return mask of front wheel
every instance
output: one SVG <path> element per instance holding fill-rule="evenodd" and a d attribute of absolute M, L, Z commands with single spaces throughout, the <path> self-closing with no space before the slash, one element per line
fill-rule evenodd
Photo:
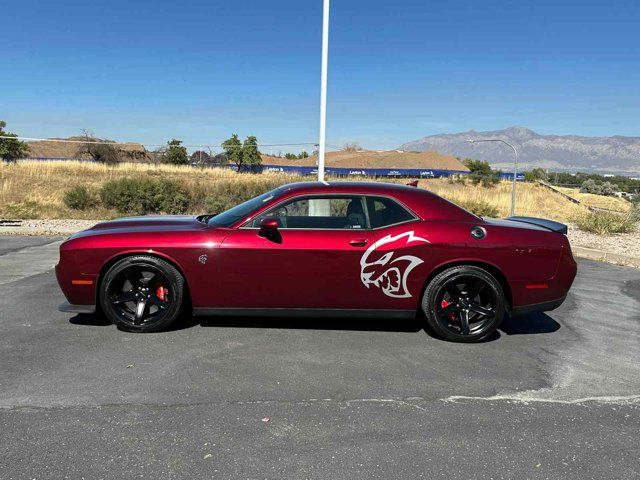
<path fill-rule="evenodd" d="M 422 301 L 422 309 L 428 324 L 434 333 L 445 339 L 458 342 L 476 342 L 485 339 L 494 332 L 502 320 L 505 310 L 505 299 L 501 284 L 488 272 L 478 267 L 465 265 L 450 268 L 441 272 L 434 277 L 428 285 L 424 293 Z"/>
<path fill-rule="evenodd" d="M 100 301 L 103 312 L 110 321 L 124 330 L 138 332 L 154 332 L 165 329 L 177 319 L 181 312 L 184 294 L 184 279 L 178 270 L 166 261 L 150 256 L 139 255 L 124 258 L 115 263 L 107 272 L 100 286 Z"/>

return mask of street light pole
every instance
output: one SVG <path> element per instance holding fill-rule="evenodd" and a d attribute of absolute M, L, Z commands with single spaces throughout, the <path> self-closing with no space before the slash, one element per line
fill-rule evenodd
<path fill-rule="evenodd" d="M 324 181 L 325 165 L 325 151 L 326 129 L 326 111 L 327 89 L 328 50 L 329 34 L 329 12 L 330 0 L 323 0 L 323 17 L 322 40 L 321 75 L 320 121 L 319 136 L 318 159 L 318 181 Z"/>
<path fill-rule="evenodd" d="M 504 140 L 500 139 L 478 139 L 476 140 L 470 139 L 466 141 L 470 143 L 493 142 L 499 142 L 504 144 L 508 146 L 513 150 L 514 154 L 514 162 L 513 183 L 512 187 L 511 210 L 511 216 L 515 216 L 516 194 L 516 185 L 517 173 L 518 157 L 518 153 L 516 147 L 510 143 Z"/>

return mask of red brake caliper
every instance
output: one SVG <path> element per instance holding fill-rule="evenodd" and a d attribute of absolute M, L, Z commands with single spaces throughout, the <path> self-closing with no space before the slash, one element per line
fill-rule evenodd
<path fill-rule="evenodd" d="M 441 302 L 441 308 L 443 308 L 443 309 L 449 306 L 451 303 L 445 299 L 444 298 Z M 449 313 L 449 317 L 451 321 L 455 321 L 455 313 Z"/>
<path fill-rule="evenodd" d="M 166 302 L 168 300 L 167 295 L 168 297 L 168 289 L 161 285 L 157 287 L 156 295 L 160 301 Z"/>

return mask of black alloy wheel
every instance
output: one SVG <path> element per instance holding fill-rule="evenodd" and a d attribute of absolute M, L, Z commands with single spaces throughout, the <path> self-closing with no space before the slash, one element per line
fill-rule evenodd
<path fill-rule="evenodd" d="M 158 258 L 149 256 L 131 256 L 116 262 L 108 271 L 101 284 L 100 293 L 100 303 L 107 318 L 124 330 L 139 332 L 154 332 L 164 329 L 174 322 L 181 312 L 184 293 L 184 279 L 177 269 L 167 262 Z"/>
<path fill-rule="evenodd" d="M 436 275 L 428 285 L 423 296 L 422 307 L 428 324 L 434 333 L 443 338 L 459 342 L 475 342 L 485 339 L 494 332 L 502 320 L 505 310 L 505 299 L 501 284 L 488 272 L 478 267 L 462 265 L 448 269 Z"/>

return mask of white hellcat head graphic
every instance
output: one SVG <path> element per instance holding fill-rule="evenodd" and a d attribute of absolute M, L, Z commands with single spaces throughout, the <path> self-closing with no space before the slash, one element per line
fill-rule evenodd
<path fill-rule="evenodd" d="M 430 243 L 425 239 L 414 235 L 414 231 L 409 231 L 395 236 L 387 235 L 370 246 L 360 259 L 361 273 L 361 280 L 366 287 L 373 285 L 381 289 L 386 296 L 397 298 L 406 298 L 411 297 L 407 287 L 408 275 L 414 268 L 424 262 L 420 258 L 410 255 L 395 256 L 395 251 L 387 251 L 377 259 L 376 249 L 389 244 L 397 244 L 397 248 L 402 248 L 414 242 Z"/>

